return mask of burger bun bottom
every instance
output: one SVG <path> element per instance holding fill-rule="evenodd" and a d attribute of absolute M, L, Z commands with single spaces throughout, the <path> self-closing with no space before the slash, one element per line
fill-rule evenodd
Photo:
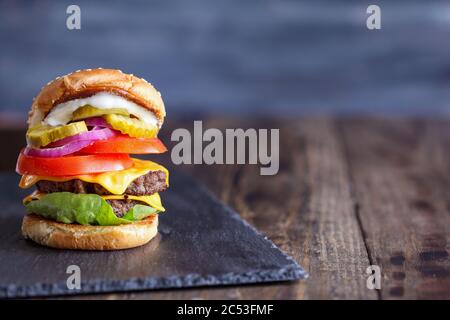
<path fill-rule="evenodd" d="M 113 250 L 126 249 L 140 246 L 147 243 L 157 235 L 158 215 L 153 215 L 137 222 L 115 226 L 87 226 L 76 224 L 66 224 L 47 219 L 34 214 L 28 214 L 23 218 L 21 230 L 24 237 L 44 246 L 62 249 L 89 250 Z"/>

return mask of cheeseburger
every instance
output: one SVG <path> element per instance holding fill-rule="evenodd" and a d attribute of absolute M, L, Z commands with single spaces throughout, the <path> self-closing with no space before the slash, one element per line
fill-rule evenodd
<path fill-rule="evenodd" d="M 87 69 L 59 77 L 45 86 L 34 100 L 29 115 L 26 137 L 27 145 L 21 152 L 18 158 L 16 170 L 22 177 L 18 186 L 27 189 L 35 186 L 36 190 L 23 200 L 28 213 L 22 220 L 22 235 L 42 245 L 56 248 L 90 250 L 112 250 L 136 247 L 147 243 L 157 234 L 158 214 L 165 211 L 158 193 L 168 188 L 168 171 L 162 166 L 151 161 L 132 158 L 129 154 L 152 154 L 165 152 L 166 148 L 157 136 L 165 118 L 165 108 L 159 92 L 149 83 L 143 79 L 111 69 Z"/>

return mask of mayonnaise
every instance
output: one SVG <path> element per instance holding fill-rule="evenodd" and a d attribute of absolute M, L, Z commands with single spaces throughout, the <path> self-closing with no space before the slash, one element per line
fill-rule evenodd
<path fill-rule="evenodd" d="M 101 92 L 89 97 L 71 100 L 54 106 L 53 108 L 43 120 L 42 118 L 42 113 L 31 119 L 31 125 L 35 125 L 41 121 L 45 124 L 53 126 L 64 125 L 68 123 L 71 119 L 73 112 L 82 106 L 89 105 L 99 109 L 121 108 L 127 110 L 132 115 L 144 122 L 151 125 L 158 125 L 157 119 L 153 113 L 147 109 L 138 105 L 133 102 L 128 100 L 123 97 L 106 92 Z"/>

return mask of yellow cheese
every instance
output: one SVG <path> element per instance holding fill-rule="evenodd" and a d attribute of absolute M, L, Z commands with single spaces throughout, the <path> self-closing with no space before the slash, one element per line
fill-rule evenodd
<path fill-rule="evenodd" d="M 153 195 L 147 196 L 120 195 L 105 195 L 100 197 L 106 200 L 121 200 L 128 199 L 142 202 L 156 209 L 161 212 L 165 212 L 165 208 L 162 206 L 161 199 L 158 193 L 154 193 Z M 47 193 L 43 193 L 36 190 L 34 192 L 23 199 L 23 203 L 27 203 L 34 200 L 39 200 Z"/>
<path fill-rule="evenodd" d="M 120 195 L 124 193 L 130 183 L 137 178 L 151 171 L 164 171 L 166 175 L 166 181 L 168 185 L 168 170 L 162 166 L 151 161 L 143 160 L 132 158 L 133 162 L 133 166 L 128 169 L 116 171 L 92 174 L 88 174 L 73 176 L 62 176 L 64 177 L 47 176 L 23 175 L 18 186 L 25 189 L 29 188 L 41 180 L 45 180 L 58 182 L 62 182 L 77 179 L 90 183 L 95 183 L 99 184 L 114 195 Z"/>
<path fill-rule="evenodd" d="M 45 193 L 40 192 L 37 190 L 34 191 L 34 192 L 27 196 L 22 200 L 23 204 L 25 204 L 34 200 L 38 200 L 42 198 L 45 194 Z"/>

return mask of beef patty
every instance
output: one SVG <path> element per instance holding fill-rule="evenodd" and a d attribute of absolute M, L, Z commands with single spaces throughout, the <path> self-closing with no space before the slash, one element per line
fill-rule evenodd
<path fill-rule="evenodd" d="M 78 179 L 74 179 L 63 182 L 58 182 L 43 180 L 36 183 L 36 186 L 39 191 L 45 193 L 63 192 L 82 193 L 95 193 L 101 195 L 107 195 L 111 194 L 110 192 L 98 184 L 85 182 Z M 165 171 L 152 171 L 137 178 L 131 182 L 124 193 L 125 194 L 138 196 L 149 195 L 154 193 L 164 191 L 167 187 Z"/>
<path fill-rule="evenodd" d="M 137 204 L 141 204 L 145 205 L 145 204 L 138 201 L 127 199 L 125 200 L 106 200 L 111 206 L 112 207 L 114 212 L 117 217 L 122 217 L 132 208 Z"/>

